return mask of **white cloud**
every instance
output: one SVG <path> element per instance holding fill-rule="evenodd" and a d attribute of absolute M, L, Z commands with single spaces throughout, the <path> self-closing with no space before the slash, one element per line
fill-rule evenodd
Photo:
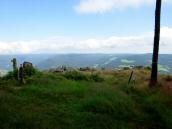
<path fill-rule="evenodd" d="M 59 38 L 52 38 L 45 40 L 22 41 L 8 42 L 1 42 L 0 40 L 0 54 L 18 54 L 39 53 L 151 53 L 153 48 L 153 32 L 149 32 L 147 33 L 142 35 L 134 36 L 129 36 L 123 37 L 113 36 L 102 39 L 95 39 L 95 38 L 83 40 L 74 40 L 74 39 L 58 37 Z M 161 35 L 160 52 L 163 53 L 171 53 L 172 55 L 172 28 L 167 27 L 163 27 L 162 29 L 161 27 Z"/>
<path fill-rule="evenodd" d="M 141 6 L 144 5 L 151 5 L 155 3 L 155 0 L 80 0 L 80 2 L 74 7 L 77 12 L 80 13 L 101 13 L 108 12 L 114 9 L 123 9 L 128 7 L 132 7 L 136 8 Z M 171 2 L 172 4 L 172 0 L 164 0 L 165 3 L 169 3 Z"/>

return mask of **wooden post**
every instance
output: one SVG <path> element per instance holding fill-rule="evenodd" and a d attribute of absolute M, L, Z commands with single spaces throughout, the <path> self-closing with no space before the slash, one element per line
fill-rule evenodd
<path fill-rule="evenodd" d="M 20 64 L 19 71 L 19 80 L 20 84 L 25 84 L 24 75 L 24 71 L 23 66 L 24 65 Z"/>
<path fill-rule="evenodd" d="M 10 61 L 13 63 L 13 71 L 17 70 L 17 62 L 16 58 L 14 58 Z"/>
<path fill-rule="evenodd" d="M 128 85 L 129 85 L 133 76 L 134 71 L 132 69 L 132 71 L 129 78 Z"/>
<path fill-rule="evenodd" d="M 150 87 L 156 86 L 155 85 L 157 84 L 158 72 L 158 62 L 159 48 L 160 34 L 160 30 L 161 14 L 161 2 L 163 1 L 159 0 L 156 0 L 156 4 L 155 19 L 155 27 L 154 42 L 153 54 L 152 63 L 152 69 L 151 76 L 150 85 L 149 83 Z"/>

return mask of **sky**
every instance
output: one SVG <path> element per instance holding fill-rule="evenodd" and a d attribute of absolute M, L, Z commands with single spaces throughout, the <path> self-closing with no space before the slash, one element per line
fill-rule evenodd
<path fill-rule="evenodd" d="M 155 7 L 156 0 L 82 0 L 0 0 L 0 54 L 15 54 L 48 53 L 152 53 L 153 47 L 154 21 Z M 162 13 L 161 32 L 160 53 L 172 54 L 172 0 L 162 0 Z"/>

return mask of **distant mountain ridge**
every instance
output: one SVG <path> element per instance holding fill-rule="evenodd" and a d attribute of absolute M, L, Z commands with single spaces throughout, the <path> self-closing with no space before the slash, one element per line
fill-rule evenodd
<path fill-rule="evenodd" d="M 109 69 L 134 65 L 135 66 L 151 66 L 151 64 L 152 54 L 32 54 L 28 55 L 0 55 L 0 69 L 3 70 L 9 70 L 13 67 L 10 61 L 13 58 L 17 58 L 19 64 L 24 61 L 29 61 L 33 63 L 36 67 L 42 70 L 53 68 L 63 65 L 64 65 L 77 68 L 84 67 L 104 68 Z M 159 57 L 159 70 L 163 72 L 172 73 L 172 54 L 160 54 Z"/>

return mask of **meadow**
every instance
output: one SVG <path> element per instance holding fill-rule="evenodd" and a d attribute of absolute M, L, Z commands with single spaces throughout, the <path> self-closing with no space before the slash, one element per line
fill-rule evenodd
<path fill-rule="evenodd" d="M 172 129 L 172 75 L 160 75 L 158 85 L 154 88 L 149 88 L 148 86 L 150 75 L 150 71 L 146 69 L 134 69 L 134 78 L 129 85 L 128 80 L 131 72 L 130 70 L 114 71 L 110 71 L 78 72 L 55 73 L 45 72 L 39 72 L 31 76 L 26 78 L 26 84 L 21 85 L 16 81 L 14 77 L 10 75 L 0 78 L 0 129 Z"/>

